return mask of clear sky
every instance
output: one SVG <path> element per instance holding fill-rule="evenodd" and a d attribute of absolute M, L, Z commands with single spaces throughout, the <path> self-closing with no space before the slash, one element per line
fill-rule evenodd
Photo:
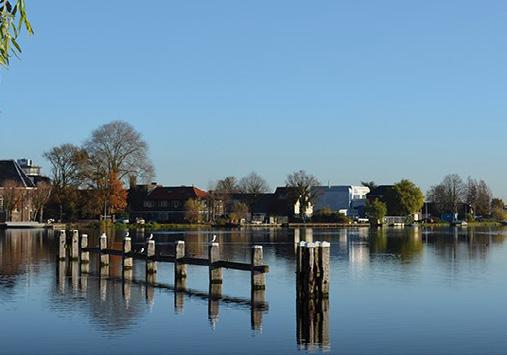
<path fill-rule="evenodd" d="M 507 171 L 505 155 L 507 121 L 507 2 L 454 0 L 312 1 L 285 0 L 141 1 L 109 0 L 96 3 L 64 0 L 54 1 L 26 0 L 36 36 L 22 39 L 24 50 L 21 61 L 14 59 L 10 69 L 1 73 L 0 92 L 0 158 L 30 157 L 47 168 L 41 154 L 51 146 L 68 142 L 80 144 L 88 137 L 92 129 L 111 120 L 122 119 L 134 125 L 149 143 L 159 182 L 168 185 L 193 184 L 206 188 L 210 182 L 226 175 L 242 176 L 254 170 L 266 178 L 272 187 L 283 184 L 287 173 L 303 168 L 327 184 L 357 184 L 361 180 L 391 183 L 405 177 L 419 184 L 424 190 L 450 172 L 486 179 L 496 195 L 507 198 Z"/>

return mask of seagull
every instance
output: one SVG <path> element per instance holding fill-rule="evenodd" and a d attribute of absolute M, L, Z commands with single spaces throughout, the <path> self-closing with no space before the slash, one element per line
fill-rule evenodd
<path fill-rule="evenodd" d="M 129 237 L 129 231 L 127 231 L 125 235 L 125 237 Z"/>
<path fill-rule="evenodd" d="M 146 249 L 142 248 L 141 248 L 140 252 L 141 254 L 145 252 L 143 251 Z"/>
<path fill-rule="evenodd" d="M 216 241 L 217 237 L 218 236 L 214 234 L 212 237 L 211 241 L 210 242 L 210 243 L 214 243 Z"/>
<path fill-rule="evenodd" d="M 146 239 L 147 241 L 152 240 L 154 236 L 152 235 L 154 234 L 150 234 L 150 236 Z"/>

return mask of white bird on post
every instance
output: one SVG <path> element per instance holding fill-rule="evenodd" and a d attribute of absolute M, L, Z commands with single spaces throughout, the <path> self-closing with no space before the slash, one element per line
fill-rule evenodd
<path fill-rule="evenodd" d="M 209 244 L 210 244 L 214 243 L 217 239 L 217 235 L 214 234 L 211 239 L 210 241 L 209 239 Z"/>

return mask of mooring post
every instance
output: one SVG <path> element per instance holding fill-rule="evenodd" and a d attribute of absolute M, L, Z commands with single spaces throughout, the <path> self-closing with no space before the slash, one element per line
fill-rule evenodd
<path fill-rule="evenodd" d="M 132 269 L 133 265 L 133 259 L 131 255 L 130 254 L 132 250 L 131 243 L 131 238 L 129 237 L 124 237 L 123 242 L 123 252 L 122 261 L 123 273 L 128 270 Z"/>
<path fill-rule="evenodd" d="M 215 265 L 220 259 L 219 243 L 211 243 L 208 248 L 209 264 L 209 280 L 210 284 L 222 284 L 223 280 L 222 272 L 222 268 Z"/>
<path fill-rule="evenodd" d="M 155 259 L 154 261 L 155 253 L 155 241 L 153 240 L 148 240 L 146 244 L 146 274 L 149 275 L 155 274 L 157 271 L 157 267 Z"/>
<path fill-rule="evenodd" d="M 308 243 L 308 241 L 303 249 L 302 260 L 303 275 L 302 279 L 303 285 L 303 292 L 305 296 L 311 298 L 314 294 L 314 280 L 315 282 L 314 267 L 315 264 L 314 259 L 314 253 L 315 247 L 313 243 Z"/>
<path fill-rule="evenodd" d="M 61 261 L 66 259 L 66 231 L 64 230 L 60 230 L 59 239 L 59 260 Z"/>
<path fill-rule="evenodd" d="M 88 249 L 88 236 L 87 234 L 83 234 L 81 237 L 80 246 L 80 250 L 81 264 L 88 264 L 90 260 L 89 253 L 88 251 L 84 251 L 87 247 Z"/>
<path fill-rule="evenodd" d="M 79 231 L 77 230 L 73 230 L 72 233 L 71 256 L 71 260 L 74 261 L 78 261 L 79 259 Z"/>
<path fill-rule="evenodd" d="M 100 237 L 100 242 L 99 246 L 100 250 L 100 262 L 101 266 L 105 266 L 109 265 L 109 253 L 108 255 L 105 251 L 107 248 L 107 236 L 104 232 Z"/>
<path fill-rule="evenodd" d="M 265 290 L 265 274 L 262 272 L 256 271 L 253 269 L 255 266 L 259 266 L 263 265 L 263 247 L 258 245 L 254 245 L 251 250 L 251 263 L 252 267 L 251 276 L 251 286 L 252 290 Z"/>
<path fill-rule="evenodd" d="M 320 296 L 326 298 L 329 296 L 330 280 L 330 242 L 321 242 L 319 246 L 319 269 L 320 273 L 319 278 L 319 286 Z"/>
<path fill-rule="evenodd" d="M 301 296 L 302 289 L 303 267 L 302 262 L 303 248 L 304 248 L 306 244 L 303 240 L 296 245 L 296 286 L 297 294 Z"/>
<path fill-rule="evenodd" d="M 175 285 L 178 285 L 178 281 L 186 278 L 187 276 L 187 265 L 180 263 L 179 260 L 185 257 L 185 242 L 183 241 L 177 241 L 175 245 L 175 264 L 174 268 L 175 272 Z"/>

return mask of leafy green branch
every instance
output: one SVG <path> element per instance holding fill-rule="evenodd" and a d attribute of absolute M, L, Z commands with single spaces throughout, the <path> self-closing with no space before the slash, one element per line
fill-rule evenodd
<path fill-rule="evenodd" d="M 18 38 L 23 28 L 26 29 L 29 34 L 33 34 L 33 30 L 27 16 L 26 9 L 25 0 L 0 0 L 0 66 L 6 67 L 9 65 L 9 61 L 12 55 L 18 56 L 22 52 L 21 47 L 17 41 Z"/>

